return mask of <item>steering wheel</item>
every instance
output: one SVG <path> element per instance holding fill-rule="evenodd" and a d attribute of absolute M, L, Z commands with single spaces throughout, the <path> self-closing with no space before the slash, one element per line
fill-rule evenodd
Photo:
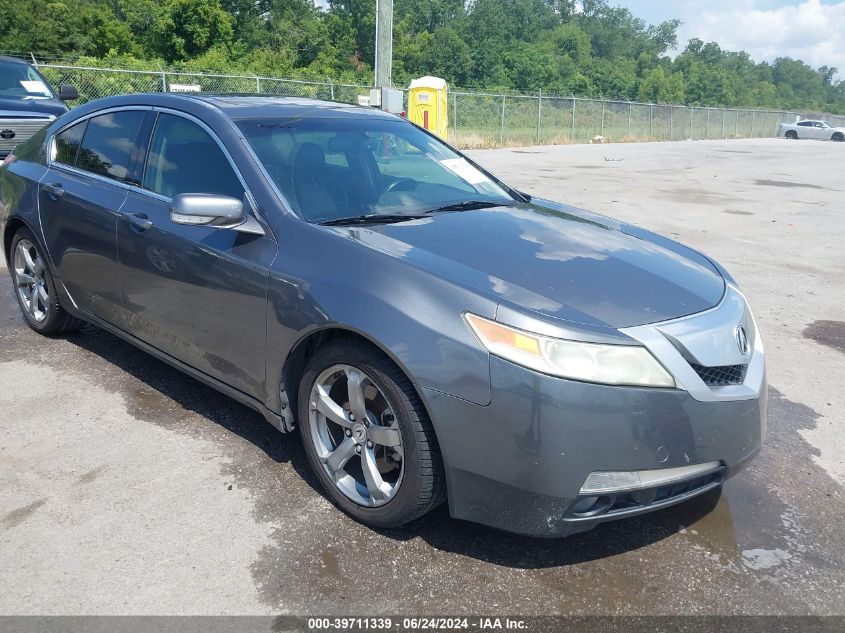
<path fill-rule="evenodd" d="M 398 190 L 407 191 L 415 189 L 418 181 L 408 177 L 402 177 L 390 183 L 384 188 L 383 193 L 392 192 Z"/>

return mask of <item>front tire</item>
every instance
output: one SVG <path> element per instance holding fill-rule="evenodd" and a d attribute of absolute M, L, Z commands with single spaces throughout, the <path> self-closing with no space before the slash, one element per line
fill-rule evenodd
<path fill-rule="evenodd" d="M 30 328 L 43 335 L 52 335 L 65 333 L 78 328 L 83 323 L 69 314 L 59 304 L 54 281 L 41 248 L 33 234 L 28 228 L 22 227 L 15 234 L 12 241 L 10 255 L 10 273 L 12 277 L 16 299 L 23 315 Z"/>
<path fill-rule="evenodd" d="M 832 136 L 832 140 L 836 142 L 841 142 L 845 141 L 845 135 L 841 132 L 837 132 Z"/>
<path fill-rule="evenodd" d="M 350 339 L 328 344 L 317 350 L 306 366 L 298 391 L 299 428 L 309 463 L 330 499 L 355 520 L 375 528 L 396 528 L 420 517 L 441 503 L 445 497 L 445 477 L 438 445 L 430 420 L 415 390 L 403 372 L 380 351 L 361 341 Z"/>

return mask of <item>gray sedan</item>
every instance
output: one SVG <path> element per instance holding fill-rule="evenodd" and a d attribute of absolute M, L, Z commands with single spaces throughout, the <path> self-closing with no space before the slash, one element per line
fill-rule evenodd
<path fill-rule="evenodd" d="M 45 336 L 66 333 L 89 321 L 261 412 L 281 433 L 299 429 L 308 460 L 332 502 L 356 519 L 379 529 L 407 524 L 447 499 L 452 516 L 526 534 L 558 537 L 591 528 L 599 522 L 656 510 L 718 488 L 758 452 L 765 434 L 766 390 L 763 343 L 744 296 L 726 270 L 705 255 L 639 228 L 512 189 L 459 152 L 403 119 L 365 108 L 302 99 L 161 94 L 124 96 L 91 102 L 65 114 L 7 157 L 0 169 L 0 231 L 18 302 L 28 325 Z"/>

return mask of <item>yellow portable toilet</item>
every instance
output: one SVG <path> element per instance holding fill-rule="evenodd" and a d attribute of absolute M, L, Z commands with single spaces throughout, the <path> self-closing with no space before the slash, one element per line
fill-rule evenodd
<path fill-rule="evenodd" d="M 446 81 L 440 78 L 430 76 L 426 76 L 412 81 L 409 87 L 408 106 L 408 116 L 410 121 L 432 132 L 446 141 L 448 124 L 448 102 Z"/>

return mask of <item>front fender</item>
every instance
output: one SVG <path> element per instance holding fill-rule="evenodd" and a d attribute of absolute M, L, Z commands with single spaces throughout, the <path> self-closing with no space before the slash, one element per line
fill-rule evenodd
<path fill-rule="evenodd" d="M 271 270 L 268 294 L 268 389 L 281 383 L 284 361 L 297 344 L 316 331 L 334 328 L 354 332 L 369 340 L 392 358 L 416 385 L 449 394 L 480 405 L 488 405 L 491 399 L 488 355 L 466 325 L 462 313 L 469 311 L 491 318 L 495 315 L 496 301 L 472 290 L 435 276 L 393 256 L 366 248 L 353 241 L 292 219 L 281 232 L 279 254 Z M 268 393 L 268 405 L 275 410 L 278 405 L 278 392 L 275 388 L 276 393 Z"/>

